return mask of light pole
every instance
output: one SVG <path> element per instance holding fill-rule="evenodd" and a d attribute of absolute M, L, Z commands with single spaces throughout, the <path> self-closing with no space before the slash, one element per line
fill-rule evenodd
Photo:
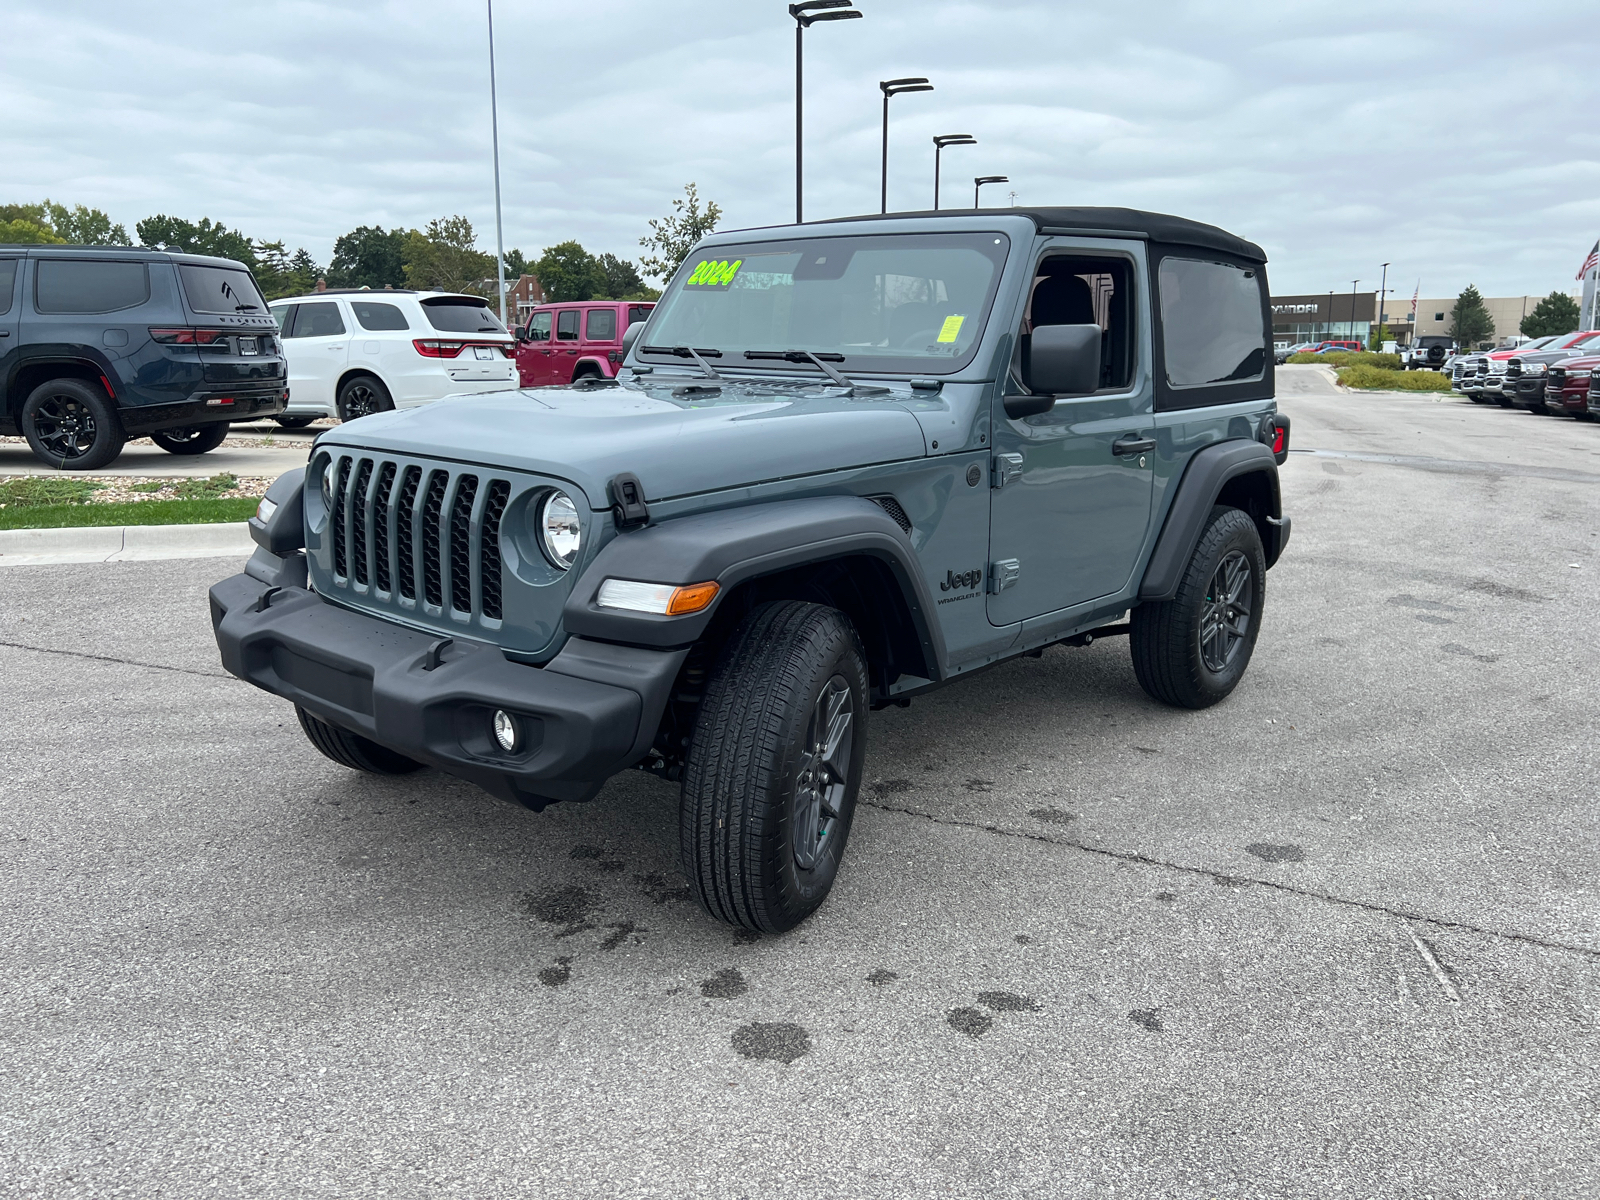
<path fill-rule="evenodd" d="M 933 87 L 926 77 L 912 77 L 880 82 L 879 87 L 883 94 L 882 145 L 882 160 L 881 213 L 887 213 L 887 173 L 888 151 L 889 103 L 891 97 L 902 93 L 932 91 Z"/>
<path fill-rule="evenodd" d="M 990 176 L 974 177 L 974 209 L 979 208 L 979 193 L 982 186 L 986 184 L 1010 182 L 1007 176 Z"/>
<path fill-rule="evenodd" d="M 940 157 L 945 146 L 960 145 L 972 145 L 977 144 L 977 140 L 968 134 L 947 134 L 936 136 L 932 139 L 936 149 L 934 200 L 933 210 L 938 211 L 940 206 Z"/>
<path fill-rule="evenodd" d="M 491 89 L 491 113 L 494 177 L 499 313 L 502 326 L 506 325 L 506 290 L 499 158 L 498 149 L 497 105 L 492 17 L 492 0 L 486 0 L 488 21 L 489 61 Z"/>
<path fill-rule="evenodd" d="M 852 0 L 804 0 L 788 6 L 789 14 L 796 20 L 795 111 L 795 152 L 796 224 L 803 223 L 803 32 L 815 22 L 859 18 L 864 15 L 851 7 Z"/>
<path fill-rule="evenodd" d="M 1356 290 L 1359 280 L 1352 280 L 1352 286 L 1350 316 L 1350 339 L 1354 341 L 1355 314 L 1356 298 Z"/>
<path fill-rule="evenodd" d="M 1380 285 L 1378 317 L 1378 325 L 1381 330 L 1385 323 L 1386 274 L 1389 263 L 1387 262 L 1382 265 L 1382 275 Z"/>
<path fill-rule="evenodd" d="M 1332 340 L 1333 336 L 1333 300 L 1334 292 L 1330 288 L 1329 297 L 1329 305 L 1326 324 L 1327 326 L 1325 335 L 1322 341 Z"/>

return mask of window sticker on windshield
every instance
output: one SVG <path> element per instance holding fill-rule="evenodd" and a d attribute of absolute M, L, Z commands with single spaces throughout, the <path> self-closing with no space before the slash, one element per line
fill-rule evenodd
<path fill-rule="evenodd" d="M 953 343 L 957 341 L 965 319 L 964 315 L 954 315 L 946 317 L 937 339 L 937 343 Z"/>
<path fill-rule="evenodd" d="M 726 290 L 735 278 L 743 261 L 737 259 L 730 262 L 726 260 L 709 260 L 699 263 L 685 282 L 685 288 Z"/>

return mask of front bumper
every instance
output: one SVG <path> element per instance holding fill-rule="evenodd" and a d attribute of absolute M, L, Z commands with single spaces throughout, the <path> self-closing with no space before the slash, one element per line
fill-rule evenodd
<path fill-rule="evenodd" d="M 1546 406 L 1556 411 L 1568 413 L 1581 413 L 1587 410 L 1589 397 L 1586 389 L 1563 389 L 1557 390 L 1546 388 L 1544 400 Z"/>
<path fill-rule="evenodd" d="M 1509 383 L 1505 389 L 1505 394 L 1519 406 L 1532 409 L 1545 406 L 1545 385 L 1542 377 L 1533 377 L 1522 377 Z"/>
<path fill-rule="evenodd" d="M 503 799 L 538 810 L 554 800 L 590 800 L 609 776 L 637 762 L 649 749 L 685 652 L 642 649 L 574 638 L 543 668 L 509 661 L 497 646 L 463 638 L 452 641 L 338 607 L 303 587 L 271 585 L 253 571 L 226 579 L 210 589 L 211 616 L 224 668 L 239 678 L 294 702 L 325 721 L 476 784 Z M 504 753 L 492 737 L 491 722 L 496 708 L 516 716 L 522 741 L 515 752 Z"/>

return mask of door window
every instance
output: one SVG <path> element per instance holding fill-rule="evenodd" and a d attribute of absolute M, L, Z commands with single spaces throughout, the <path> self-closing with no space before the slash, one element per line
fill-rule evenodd
<path fill-rule="evenodd" d="M 556 328 L 556 335 L 558 341 L 577 341 L 579 337 L 579 326 L 580 310 L 564 310 L 558 313 Z"/>
<path fill-rule="evenodd" d="M 336 304 L 330 302 L 300 303 L 291 329 L 285 333 L 285 337 L 292 338 L 338 336 L 347 332 Z"/>
<path fill-rule="evenodd" d="M 290 305 L 274 306 L 269 310 L 277 323 L 281 336 L 286 338 L 292 336 L 293 318 L 298 305 Z"/>
<path fill-rule="evenodd" d="M 38 264 L 36 278 L 36 308 L 41 313 L 74 314 L 94 314 L 114 312 L 142 305 L 150 299 L 148 268 L 143 262 L 60 259 L 41 259 Z"/>
<path fill-rule="evenodd" d="M 551 336 L 552 318 L 553 314 L 549 311 L 534 313 L 528 324 L 527 331 L 527 337 L 530 342 L 548 342 Z"/>
<path fill-rule="evenodd" d="M 586 338 L 590 341 L 610 342 L 616 339 L 616 310 L 612 308 L 596 308 L 588 311 L 586 323 Z"/>
<path fill-rule="evenodd" d="M 356 319 L 363 328 L 370 331 L 400 331 L 409 330 L 409 325 L 403 312 L 395 305 L 384 303 L 361 301 L 352 301 L 352 308 Z"/>
<path fill-rule="evenodd" d="M 18 263 L 18 259 L 0 259 L 0 315 L 5 315 L 11 310 Z"/>
<path fill-rule="evenodd" d="M 1101 332 L 1101 372 L 1098 390 L 1127 388 L 1132 382 L 1134 370 L 1133 268 L 1130 260 L 1120 258 L 1056 255 L 1043 259 L 1038 268 L 1017 350 L 1022 379 L 1027 382 L 1032 330 L 1049 325 L 1099 325 Z"/>
<path fill-rule="evenodd" d="M 1255 381 L 1263 378 L 1266 360 L 1261 286 L 1257 270 L 1220 262 L 1166 256 L 1159 268 L 1160 315 L 1167 387 L 1175 389 Z"/>

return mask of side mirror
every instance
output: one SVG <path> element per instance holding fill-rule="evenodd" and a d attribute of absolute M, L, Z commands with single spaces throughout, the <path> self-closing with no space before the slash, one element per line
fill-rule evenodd
<path fill-rule="evenodd" d="M 1006 414 L 1013 419 L 1049 411 L 1059 394 L 1088 394 L 1099 387 L 1102 333 L 1098 324 L 1038 326 L 1033 331 L 1024 365 L 1026 382 L 1035 395 L 1008 396 L 1005 400 Z"/>
<path fill-rule="evenodd" d="M 523 343 L 529 341 L 529 333 L 528 328 L 525 324 L 524 326 L 515 327 L 513 332 L 516 342 Z"/>
<path fill-rule="evenodd" d="M 638 321 L 630 324 L 624 332 L 621 345 L 621 357 L 626 359 L 645 328 L 646 322 Z"/>

